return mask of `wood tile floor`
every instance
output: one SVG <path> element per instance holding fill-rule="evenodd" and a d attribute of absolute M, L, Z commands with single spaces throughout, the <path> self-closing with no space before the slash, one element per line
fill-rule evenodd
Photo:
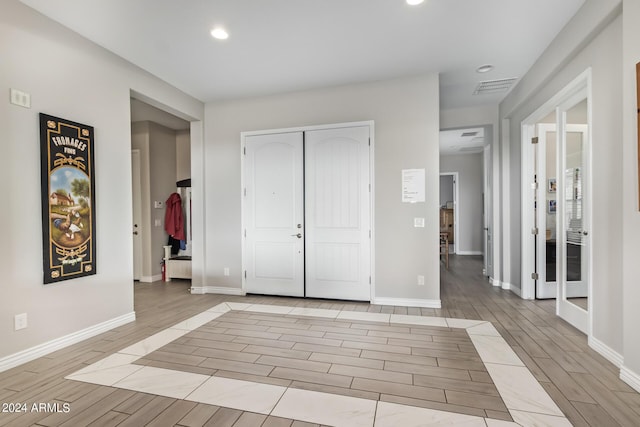
<path fill-rule="evenodd" d="M 308 317 L 277 315 L 236 311 L 228 313 L 134 362 L 142 365 L 201 374 L 219 376 L 263 383 L 417 406 L 483 417 L 511 420 L 509 413 L 465 329 L 430 326 L 389 324 Z"/>
<path fill-rule="evenodd" d="M 361 312 L 476 319 L 491 322 L 574 426 L 640 426 L 640 395 L 618 379 L 618 369 L 587 347 L 586 337 L 554 315 L 554 301 L 523 301 L 511 293 L 491 287 L 480 275 L 481 266 L 479 258 L 452 256 L 449 269 L 441 271 L 443 309 L 424 309 L 378 306 L 368 304 L 251 296 L 243 298 L 211 295 L 193 296 L 187 293 L 188 284 L 180 282 L 135 285 L 136 321 L 0 374 L 0 402 L 49 403 L 49 408 L 21 413 L 0 413 L 0 425 L 22 426 L 97 425 L 141 426 L 145 425 L 218 426 L 306 426 L 311 424 L 284 418 L 118 388 L 69 380 L 65 377 L 85 367 L 225 301 L 257 304 L 280 305 Z M 59 405 L 60 412 L 50 412 L 55 404 Z M 65 403 L 70 404 L 70 410 L 65 412 Z M 154 359 L 151 353 L 143 361 Z M 281 357 L 268 354 L 259 356 Z"/>

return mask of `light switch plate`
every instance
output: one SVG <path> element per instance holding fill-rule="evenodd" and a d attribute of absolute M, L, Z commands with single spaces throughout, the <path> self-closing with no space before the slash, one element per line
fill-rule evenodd
<path fill-rule="evenodd" d="M 414 227 L 420 228 L 424 228 L 425 226 L 425 219 L 423 218 L 414 218 Z"/>
<path fill-rule="evenodd" d="M 10 100 L 11 104 L 19 106 L 26 108 L 31 108 L 31 103 L 30 94 L 16 89 L 10 89 Z"/>

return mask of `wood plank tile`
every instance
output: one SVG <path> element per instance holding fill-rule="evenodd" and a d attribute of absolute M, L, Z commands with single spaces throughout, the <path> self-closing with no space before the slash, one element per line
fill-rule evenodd
<path fill-rule="evenodd" d="M 325 373 L 329 371 L 331 364 L 323 362 L 288 358 L 263 355 L 258 358 L 255 363 L 260 364 L 298 369 Z"/>
<path fill-rule="evenodd" d="M 213 415 L 219 408 L 218 406 L 202 404 L 198 404 L 179 421 L 179 425 L 187 427 L 200 427 L 204 425 Z"/>
<path fill-rule="evenodd" d="M 291 358 L 304 360 L 309 359 L 312 353 L 309 351 L 304 351 L 288 349 L 284 349 L 264 346 L 248 345 L 242 352 L 257 354 Z"/>
<path fill-rule="evenodd" d="M 341 356 L 323 353 L 312 353 L 309 358 L 309 360 L 324 362 L 331 364 L 335 363 L 336 364 L 364 367 L 374 369 L 384 369 L 384 362 L 380 360 L 369 359 L 358 357 Z"/>
<path fill-rule="evenodd" d="M 243 412 L 235 409 L 225 408 L 222 407 L 217 410 L 209 420 L 203 425 L 206 427 L 229 427 L 233 426 Z"/>
<path fill-rule="evenodd" d="M 446 401 L 444 390 L 425 386 L 420 386 L 404 384 L 361 378 L 354 378 L 351 387 L 353 389 L 370 391 L 382 394 L 387 394 L 399 396 L 408 397 L 424 400 L 428 400 L 445 403 Z"/>
<path fill-rule="evenodd" d="M 577 409 L 575 404 L 580 402 L 570 402 L 552 382 L 548 382 L 546 383 L 541 383 L 542 386 L 550 397 L 551 397 L 574 427 L 587 427 L 588 423 Z"/>
<path fill-rule="evenodd" d="M 374 359 L 384 361 L 384 360 L 406 363 L 417 364 L 429 366 L 438 366 L 437 358 L 422 356 L 417 356 L 406 354 L 393 353 L 368 350 L 362 350 L 360 357 L 363 358 Z"/>
<path fill-rule="evenodd" d="M 178 423 L 182 419 L 192 410 L 193 410 L 198 403 L 182 400 L 177 400 L 149 423 L 144 427 L 161 427 Z"/>
<path fill-rule="evenodd" d="M 600 382 L 600 377 L 596 378 L 590 374 L 570 373 L 574 380 L 585 389 L 602 408 L 622 426 L 632 426 L 637 425 L 638 419 L 637 414 L 621 401 L 615 398 L 615 396 L 604 384 Z"/>
<path fill-rule="evenodd" d="M 573 405 L 581 415 L 587 425 L 594 427 L 599 427 L 603 426 L 612 427 L 617 427 L 622 426 L 617 421 L 600 406 L 586 403 L 576 402 Z"/>
<path fill-rule="evenodd" d="M 348 376 L 329 373 L 325 373 L 311 372 L 302 370 L 279 367 L 275 367 L 270 374 L 269 377 L 288 379 L 294 381 L 313 383 L 340 387 L 347 388 L 351 385 L 352 377 Z"/>
<path fill-rule="evenodd" d="M 290 386 L 291 388 L 295 388 L 320 392 L 354 397 L 378 401 L 379 397 L 379 393 L 366 391 L 343 387 L 332 386 L 298 381 L 293 381 Z"/>
<path fill-rule="evenodd" d="M 411 347 L 405 346 L 394 345 L 376 344 L 364 342 L 348 341 L 342 341 L 342 347 L 347 348 L 367 350 L 377 351 L 382 352 L 397 353 L 402 354 L 411 354 L 412 350 Z"/>
<path fill-rule="evenodd" d="M 267 419 L 267 415 L 260 414 L 248 412 L 243 412 L 241 415 L 233 425 L 233 427 L 253 427 L 260 426 Z"/>
<path fill-rule="evenodd" d="M 191 338 L 186 340 L 185 343 L 186 345 L 193 346 L 200 348 L 213 348 L 221 350 L 236 351 L 241 351 L 245 348 L 248 343 L 246 338 L 241 337 L 233 338 L 233 336 L 228 336 L 232 338 L 234 342 L 225 342 L 217 340 L 199 339 Z M 270 342 L 272 340 L 264 340 Z"/>
<path fill-rule="evenodd" d="M 348 348 L 340 347 L 330 347 L 319 345 L 304 343 L 296 343 L 293 347 L 294 350 L 305 351 L 316 353 L 331 354 L 343 356 L 354 357 L 358 357 L 362 351 L 359 349 Z"/>
<path fill-rule="evenodd" d="M 420 407 L 442 411 L 452 412 L 481 417 L 485 417 L 486 415 L 485 411 L 481 409 L 470 407 L 461 406 L 429 400 L 413 399 L 415 398 L 394 395 L 386 394 L 382 394 L 379 401 L 381 401 L 411 406 Z"/>
<path fill-rule="evenodd" d="M 342 341 L 334 339 L 320 338 L 312 337 L 297 335 L 283 334 L 279 339 L 280 341 L 287 342 L 301 343 L 314 344 L 320 345 L 337 347 L 341 345 Z"/>
<path fill-rule="evenodd" d="M 126 414 L 113 411 L 109 411 L 101 416 L 91 423 L 91 427 L 114 427 L 124 421 L 129 416 Z"/>
<path fill-rule="evenodd" d="M 290 427 L 292 424 L 293 420 L 277 417 L 272 416 L 268 416 L 266 420 L 263 423 L 261 427 Z"/>
<path fill-rule="evenodd" d="M 578 384 L 573 379 L 565 370 L 552 359 L 538 358 L 533 357 L 536 363 L 551 380 L 554 384 L 568 400 L 594 404 L 596 403 L 587 391 L 586 391 Z"/>
<path fill-rule="evenodd" d="M 260 357 L 256 354 L 245 352 L 244 351 L 246 348 L 241 352 L 227 350 L 214 348 L 199 348 L 194 352 L 193 356 L 202 356 L 203 359 L 210 358 L 221 359 L 235 361 L 245 362 L 249 363 L 253 363 Z M 203 361 L 201 361 L 197 364 L 199 364 Z"/>
<path fill-rule="evenodd" d="M 295 342 L 289 341 L 284 341 L 268 339 L 249 337 L 240 336 L 233 339 L 233 343 L 236 343 L 248 345 L 257 345 L 270 347 L 291 349 L 294 346 Z M 241 349 L 237 351 L 242 351 Z"/>
<path fill-rule="evenodd" d="M 503 401 L 502 398 L 494 396 L 488 396 L 484 394 L 476 393 L 464 392 L 449 390 L 445 390 L 445 392 L 447 403 L 462 406 L 474 407 L 480 409 L 489 409 L 498 411 L 507 412 L 508 410 Z"/>
<path fill-rule="evenodd" d="M 329 368 L 329 373 L 338 375 L 342 375 L 363 378 L 406 384 L 413 384 L 413 377 L 411 374 L 374 369 L 352 366 L 334 364 Z"/>
<path fill-rule="evenodd" d="M 251 363 L 236 361 L 213 358 L 207 358 L 198 366 L 212 368 L 218 370 L 222 370 L 266 376 L 270 373 L 274 366 L 258 365 Z"/>
<path fill-rule="evenodd" d="M 499 393 L 493 384 L 479 383 L 481 382 L 463 381 L 454 379 L 419 375 L 413 375 L 414 385 L 421 386 L 439 388 L 449 390 L 465 392 L 474 392 L 494 396 L 499 396 Z"/>
<path fill-rule="evenodd" d="M 286 387 L 290 386 L 291 380 L 267 376 L 255 375 L 238 372 L 219 370 L 215 372 L 214 376 L 235 379 L 252 382 L 275 385 L 279 386 Z"/>
<path fill-rule="evenodd" d="M 428 366 L 411 364 L 399 362 L 387 361 L 384 364 L 384 370 L 389 371 L 401 372 L 430 376 L 440 377 L 471 381 L 471 378 L 467 370 Z"/>

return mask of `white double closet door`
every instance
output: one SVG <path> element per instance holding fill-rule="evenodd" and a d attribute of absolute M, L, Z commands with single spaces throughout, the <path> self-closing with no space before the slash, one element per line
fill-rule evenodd
<path fill-rule="evenodd" d="M 247 293 L 356 300 L 370 300 L 370 271 L 371 267 L 370 220 L 369 126 L 352 127 L 245 136 L 243 225 L 244 223 L 244 288 Z"/>

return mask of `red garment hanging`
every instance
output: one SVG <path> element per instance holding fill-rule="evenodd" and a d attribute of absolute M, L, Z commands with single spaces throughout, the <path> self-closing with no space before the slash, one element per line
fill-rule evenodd
<path fill-rule="evenodd" d="M 181 198 L 178 193 L 172 193 L 166 201 L 165 224 L 165 231 L 176 240 L 185 240 L 184 223 L 182 209 Z"/>

